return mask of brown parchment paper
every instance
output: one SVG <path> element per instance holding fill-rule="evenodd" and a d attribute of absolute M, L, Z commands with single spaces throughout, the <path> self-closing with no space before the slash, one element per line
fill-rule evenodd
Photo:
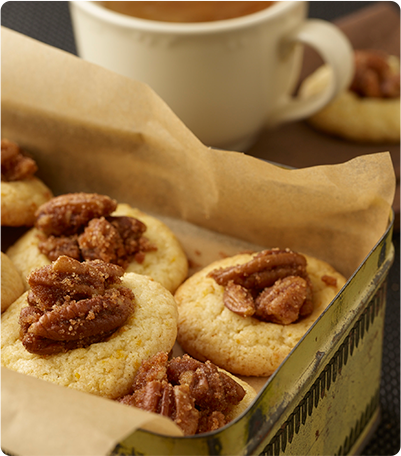
<path fill-rule="evenodd" d="M 157 215 L 172 227 L 182 243 L 190 261 L 191 272 L 218 258 L 251 248 L 288 247 L 326 260 L 349 278 L 382 235 L 388 225 L 395 187 L 395 177 L 390 155 L 384 152 L 358 157 L 346 163 L 291 170 L 239 153 L 213 150 L 203 145 L 148 86 L 118 75 L 2 27 L 2 136 L 17 142 L 35 156 L 41 176 L 56 194 L 80 191 L 103 193 Z M 85 395 L 2 369 L 2 445 L 17 454 L 107 454 L 121 438 L 144 424 L 143 412 L 123 409 L 111 401 Z M 79 431 L 65 444 L 66 430 L 75 425 L 79 421 Z M 43 412 L 42 404 L 48 393 L 57 405 Z M 151 421 L 157 429 L 168 429 L 157 421 Z M 46 436 L 37 436 L 37 425 L 46 432 Z M 26 435 L 27 446 L 23 446 L 20 435 Z M 48 450 L 47 435 L 55 446 Z M 27 396 L 27 391 L 35 391 L 34 395 Z"/>
<path fill-rule="evenodd" d="M 400 144 L 393 144 L 384 142 L 376 144 L 348 141 L 342 138 L 329 135 L 315 129 L 304 120 L 281 125 L 274 130 L 263 130 L 255 144 L 246 152 L 252 156 L 277 162 L 296 168 L 301 168 L 313 166 L 340 163 L 361 155 L 375 153 L 379 151 L 390 151 L 395 171 L 397 185 L 393 207 L 395 215 L 394 231 L 400 231 Z M 376 49 L 395 56 L 400 57 L 400 9 L 396 2 L 371 2 L 366 6 L 352 13 L 334 20 L 334 24 L 341 29 L 348 38 L 354 49 Z M 303 66 L 299 80 L 299 84 L 323 63 L 322 59 L 312 48 L 306 47 L 304 53 Z"/>
<path fill-rule="evenodd" d="M 172 421 L 161 416 L 152 414 L 112 401 L 63 387 L 15 372 L 2 367 L 2 447 L 4 451 L 11 450 L 13 455 L 51 456 L 62 455 L 79 456 L 97 456 L 108 453 L 115 447 L 116 443 L 131 434 L 133 429 L 138 427 L 163 434 L 178 436 L 182 434 Z"/>

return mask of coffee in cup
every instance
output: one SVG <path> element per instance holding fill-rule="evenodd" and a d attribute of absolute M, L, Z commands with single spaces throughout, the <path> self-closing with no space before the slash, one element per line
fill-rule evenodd
<path fill-rule="evenodd" d="M 98 3 L 111 11 L 135 17 L 150 20 L 166 22 L 177 22 L 184 23 L 217 21 L 235 18 L 255 13 L 271 6 L 275 2 L 271 1 L 103 1 Z"/>

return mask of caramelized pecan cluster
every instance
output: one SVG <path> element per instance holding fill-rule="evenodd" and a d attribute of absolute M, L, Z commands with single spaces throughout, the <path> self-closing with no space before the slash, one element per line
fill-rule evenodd
<path fill-rule="evenodd" d="M 353 80 L 351 84 L 350 89 L 361 97 L 394 98 L 400 97 L 400 73 L 394 73 L 390 67 L 387 55 L 381 52 L 372 50 L 356 50 L 354 55 L 355 57 L 355 71 Z"/>
<path fill-rule="evenodd" d="M 131 261 L 143 262 L 146 253 L 156 249 L 143 234 L 146 230 L 146 225 L 133 217 L 109 215 L 117 208 L 117 202 L 107 196 L 97 194 L 79 193 L 72 193 L 59 196 L 42 205 L 37 211 L 35 226 L 41 231 L 42 239 L 38 249 L 52 261 L 56 260 L 60 255 L 66 255 L 80 261 L 99 259 L 109 263 L 117 264 L 125 269 Z"/>
<path fill-rule="evenodd" d="M 38 269 L 29 274 L 28 281 L 31 289 L 28 295 L 28 306 L 21 310 L 19 321 L 20 325 L 20 337 L 24 346 L 29 352 L 41 355 L 48 355 L 83 347 L 105 340 L 127 321 L 134 311 L 134 293 L 129 289 L 118 285 L 124 272 L 122 268 L 116 265 L 105 263 L 100 260 L 88 261 L 83 263 L 66 256 L 62 256 L 50 265 Z"/>
<path fill-rule="evenodd" d="M 263 251 L 254 256 L 249 262 L 231 267 L 217 269 L 210 272 L 208 276 L 212 278 L 220 285 L 224 286 L 223 302 L 228 309 L 244 317 L 251 316 L 260 320 L 287 325 L 294 322 L 300 317 L 309 315 L 313 311 L 312 292 L 312 285 L 306 270 L 306 260 L 304 256 L 289 250 L 272 249 Z"/>
<path fill-rule="evenodd" d="M 166 353 L 160 352 L 148 360 L 143 361 L 133 383 L 132 393 L 117 399 L 121 403 L 139 408 L 169 417 L 183 430 L 184 435 L 192 435 L 212 431 L 225 425 L 228 421 L 228 414 L 232 408 L 240 402 L 245 395 L 245 390 L 234 380 L 226 374 L 218 370 L 216 366 L 209 361 L 203 363 L 194 359 L 187 355 L 174 358 L 169 361 Z"/>
<path fill-rule="evenodd" d="M 15 143 L 6 139 L 1 139 L 1 180 L 6 182 L 17 181 L 30 178 L 35 174 L 38 168 L 34 160 L 30 157 Z"/>

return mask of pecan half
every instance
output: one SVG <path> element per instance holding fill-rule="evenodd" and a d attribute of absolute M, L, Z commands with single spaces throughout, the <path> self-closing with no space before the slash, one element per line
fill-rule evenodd
<path fill-rule="evenodd" d="M 307 283 L 303 278 L 296 276 L 290 276 L 276 281 L 273 286 L 265 288 L 261 294 L 256 298 L 255 303 L 256 309 L 255 316 L 265 321 L 271 321 L 275 323 L 287 325 L 298 319 L 300 311 L 307 297 Z"/>
<path fill-rule="evenodd" d="M 228 422 L 227 414 L 231 411 L 232 407 L 240 402 L 245 395 L 245 390 L 229 376 L 218 370 L 216 366 L 209 361 L 203 363 L 194 359 L 187 355 L 174 358 L 169 361 L 166 353 L 158 353 L 148 360 L 143 361 L 134 380 L 132 393 L 117 399 L 121 403 L 137 407 L 169 417 L 182 429 L 185 435 L 197 434 L 217 429 Z"/>
<path fill-rule="evenodd" d="M 385 53 L 373 50 L 356 50 L 354 54 L 355 66 L 355 71 L 353 80 L 351 84 L 350 89 L 357 94 L 362 97 L 389 98 L 396 98 L 400 97 L 400 76 L 399 72 L 396 74 L 392 71 L 388 62 L 388 57 Z"/>
<path fill-rule="evenodd" d="M 268 321 L 281 324 L 290 324 L 296 321 L 301 317 L 309 315 L 313 311 L 312 292 L 312 285 L 306 270 L 306 259 L 303 255 L 287 250 L 274 249 L 263 251 L 254 256 L 249 262 L 231 267 L 217 269 L 210 272 L 207 276 L 212 278 L 220 285 L 224 286 L 223 303 L 230 310 L 244 317 L 253 317 L 263 321 Z"/>
<path fill-rule="evenodd" d="M 34 160 L 30 157 L 15 143 L 6 139 L 1 139 L 1 180 L 6 182 L 22 180 L 30 178 L 35 174 L 38 168 Z"/>
<path fill-rule="evenodd" d="M 241 386 L 223 372 L 218 371 L 217 367 L 209 361 L 207 361 L 199 366 L 195 371 L 188 371 L 180 376 L 180 383 L 188 385 L 197 405 L 204 410 L 217 410 L 225 413 L 229 407 L 238 403 L 244 397 L 245 392 Z"/>
<path fill-rule="evenodd" d="M 194 435 L 197 431 L 199 419 L 199 411 L 195 407 L 195 401 L 191 393 L 188 385 L 176 385 L 173 387 L 175 403 L 175 413 L 172 415 L 175 422 L 183 431 L 185 435 Z"/>
<path fill-rule="evenodd" d="M 131 261 L 143 262 L 147 252 L 158 250 L 144 235 L 146 225 L 133 217 L 109 215 L 118 207 L 116 201 L 106 196 L 95 194 L 77 193 L 64 195 L 54 198 L 39 208 L 36 214 L 36 227 L 40 232 L 39 250 L 52 261 L 56 260 L 60 255 L 66 255 L 81 261 L 98 259 L 122 266 L 125 270 Z"/>
<path fill-rule="evenodd" d="M 91 219 L 109 215 L 117 208 L 117 202 L 106 196 L 97 194 L 79 193 L 72 193 L 63 195 L 53 198 L 38 209 L 35 215 L 36 219 L 35 226 L 47 236 L 52 235 L 58 236 L 63 235 L 69 235 L 78 233 Z"/>
<path fill-rule="evenodd" d="M 273 249 L 260 252 L 247 263 L 222 269 L 214 270 L 209 273 L 209 277 L 213 277 L 219 285 L 225 286 L 231 281 L 248 289 L 257 290 L 261 290 L 269 286 L 273 285 L 276 280 L 292 275 L 306 276 L 306 261 L 305 257 L 297 253 L 287 250 Z"/>
<path fill-rule="evenodd" d="M 123 273 L 123 269 L 115 265 L 105 263 L 99 260 L 83 263 L 66 256 L 62 256 L 52 264 L 36 270 L 29 275 L 28 282 L 32 288 L 27 297 L 29 306 L 22 309 L 19 320 L 21 329 L 20 334 L 23 345 L 29 352 L 43 355 L 53 354 L 87 346 L 93 343 L 105 340 L 127 321 L 134 311 L 134 296 L 131 290 L 125 287 L 117 286 Z"/>
<path fill-rule="evenodd" d="M 229 281 L 226 286 L 224 290 L 223 299 L 224 305 L 230 310 L 235 313 L 244 317 L 250 316 L 254 315 L 255 311 L 255 305 L 253 297 L 250 291 L 246 288 L 238 284 L 236 284 L 232 281 Z"/>

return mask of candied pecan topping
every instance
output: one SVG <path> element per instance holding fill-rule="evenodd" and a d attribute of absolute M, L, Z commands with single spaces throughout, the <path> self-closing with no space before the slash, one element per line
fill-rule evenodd
<path fill-rule="evenodd" d="M 38 249 L 52 261 L 56 260 L 60 255 L 66 255 L 80 261 L 98 259 L 122 266 L 125 270 L 131 261 L 143 262 L 146 252 L 158 250 L 144 235 L 146 225 L 133 217 L 109 215 L 118 207 L 116 201 L 106 196 L 96 194 L 77 193 L 62 195 L 51 200 L 39 208 L 36 214 L 36 221 L 35 226 L 41 231 Z"/>
<path fill-rule="evenodd" d="M 182 356 L 184 357 L 177 357 L 171 359 L 167 366 L 167 375 L 169 379 L 172 383 L 176 384 L 180 383 L 180 379 L 185 373 L 194 371 L 202 365 L 203 363 L 187 355 Z"/>
<path fill-rule="evenodd" d="M 174 402 L 175 398 L 174 388 L 171 383 L 163 382 L 163 389 L 162 394 L 159 401 L 157 413 L 167 417 L 172 417 L 175 412 L 175 406 Z"/>
<path fill-rule="evenodd" d="M 164 415 L 172 419 L 183 431 L 185 435 L 192 435 L 211 431 L 219 428 L 229 422 L 227 417 L 233 406 L 237 405 L 245 395 L 245 390 L 234 380 L 226 374 L 218 370 L 216 366 L 209 361 L 203 363 L 194 359 L 187 355 L 174 358 L 169 361 L 166 353 L 160 352 L 142 363 L 134 380 L 132 393 L 117 399 L 121 403 Z"/>
<path fill-rule="evenodd" d="M 210 272 L 208 276 L 214 278 L 219 285 L 225 286 L 231 281 L 246 288 L 251 289 L 261 290 L 268 286 L 273 285 L 276 280 L 291 275 L 295 275 L 306 276 L 306 261 L 305 257 L 289 250 L 272 249 L 260 252 L 256 255 L 247 263 L 222 269 L 218 269 Z"/>
<path fill-rule="evenodd" d="M 206 432 L 210 432 L 218 429 L 226 424 L 226 420 L 223 414 L 219 411 L 215 411 L 210 414 L 201 413 L 200 415 L 198 427 L 198 433 L 200 434 Z"/>
<path fill-rule="evenodd" d="M 79 261 L 81 260 L 81 253 L 78 242 L 78 234 L 68 236 L 55 236 L 51 235 L 46 238 L 44 237 L 39 243 L 38 247 L 41 252 L 48 257 L 50 261 L 54 261 L 63 255 L 73 258 Z"/>
<path fill-rule="evenodd" d="M 298 319 L 299 313 L 302 306 L 305 301 L 307 294 L 307 282 L 302 278 L 298 276 L 289 276 L 285 278 L 277 280 L 273 286 L 265 288 L 258 296 L 255 301 L 255 305 L 256 309 L 255 316 L 263 320 L 286 325 Z"/>
<path fill-rule="evenodd" d="M 175 385 L 173 388 L 175 403 L 175 412 L 173 415 L 173 419 L 177 425 L 181 428 L 185 435 L 195 435 L 197 430 L 199 419 L 199 411 L 195 407 L 195 401 L 191 393 L 188 385 Z"/>
<path fill-rule="evenodd" d="M 125 252 L 123 240 L 120 235 L 116 227 L 115 227 L 103 217 L 93 219 L 89 222 L 83 233 L 79 237 L 79 244 L 82 254 L 85 258 L 92 259 L 98 258 L 108 262 L 114 262 L 123 256 Z"/>
<path fill-rule="evenodd" d="M 105 263 L 100 260 L 90 261 L 83 263 L 66 256 L 61 256 L 52 264 L 33 271 L 27 279 L 31 289 L 28 295 L 28 302 L 29 306 L 22 309 L 20 315 L 20 334 L 23 345 L 29 352 L 44 355 L 53 354 L 87 346 L 105 340 L 127 321 L 134 311 L 134 295 L 130 289 L 120 286 L 123 269 L 116 265 Z"/>
<path fill-rule="evenodd" d="M 104 218 L 104 217 L 93 219 L 89 222 L 83 233 L 79 236 L 78 241 L 82 256 L 86 259 L 101 259 L 104 261 L 114 263 L 126 268 L 132 259 L 141 253 L 143 254 L 147 251 L 155 250 L 154 246 L 148 242 L 140 242 L 144 240 L 143 234 L 146 230 L 146 225 L 140 221 L 131 217 L 122 216 L 118 217 L 110 217 Z M 142 256 L 139 262 L 143 261 Z"/>
<path fill-rule="evenodd" d="M 391 98 L 396 98 L 400 97 L 400 73 L 394 74 L 388 62 L 388 57 L 385 53 L 373 50 L 356 50 L 354 54 L 355 66 L 355 71 L 353 80 L 351 84 L 350 89 L 357 94 L 362 97 Z"/>
<path fill-rule="evenodd" d="M 135 403 L 137 407 L 150 412 L 157 413 L 158 409 L 158 405 L 161 397 L 163 396 L 163 392 L 164 386 L 163 382 L 157 381 L 151 381 L 144 385 L 140 391 L 140 393 L 135 394 Z"/>
<path fill-rule="evenodd" d="M 91 219 L 109 215 L 117 208 L 117 202 L 106 196 L 97 194 L 79 193 L 72 193 L 55 197 L 44 204 L 37 210 L 35 226 L 47 236 L 52 235 L 58 236 L 75 234 L 79 232 L 81 228 L 88 224 Z"/>
<path fill-rule="evenodd" d="M 188 385 L 197 404 L 202 410 L 217 410 L 223 412 L 227 411 L 230 405 L 234 405 L 238 403 L 238 397 L 243 398 L 245 392 L 242 387 L 231 378 L 223 372 L 219 372 L 216 366 L 209 361 L 207 361 L 199 366 L 195 371 L 188 371 L 180 375 L 180 383 Z"/>
<path fill-rule="evenodd" d="M 230 310 L 244 317 L 251 316 L 260 320 L 283 324 L 289 324 L 297 321 L 299 317 L 306 316 L 313 312 L 312 294 L 312 285 L 306 270 L 306 259 L 303 255 L 287 250 L 273 249 L 260 252 L 252 258 L 249 262 L 231 267 L 215 269 L 207 275 L 213 279 L 220 285 L 224 286 L 223 303 Z"/>
<path fill-rule="evenodd" d="M 246 288 L 240 285 L 233 282 L 234 281 L 229 281 L 226 286 L 224 291 L 223 300 L 226 307 L 233 312 L 245 317 L 254 315 L 255 309 L 254 299 L 250 291 Z"/>
<path fill-rule="evenodd" d="M 100 294 L 104 294 L 105 290 L 114 284 L 119 284 L 124 271 L 119 266 L 105 263 L 103 261 L 97 260 L 81 263 L 63 255 L 51 264 L 35 270 L 29 275 L 28 280 L 32 293 L 39 307 L 45 310 L 51 308 L 55 305 L 61 305 L 65 300 L 66 295 L 71 299 L 79 300 Z"/>
<path fill-rule="evenodd" d="M 33 176 L 36 172 L 38 168 L 34 160 L 30 157 L 15 143 L 6 139 L 1 139 L 1 180 L 7 182 L 27 179 Z"/>
<path fill-rule="evenodd" d="M 161 381 L 165 379 L 167 374 L 168 356 L 165 352 L 160 352 L 148 360 L 144 360 L 142 363 L 141 368 L 136 374 L 133 386 L 134 390 L 138 390 L 144 387 L 148 382 L 157 381 Z"/>

